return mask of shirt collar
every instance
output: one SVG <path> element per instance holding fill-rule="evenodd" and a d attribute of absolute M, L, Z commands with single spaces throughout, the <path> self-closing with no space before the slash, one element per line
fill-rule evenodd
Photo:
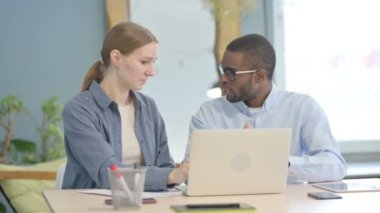
<path fill-rule="evenodd" d="M 103 110 L 107 109 L 111 104 L 116 104 L 103 90 L 100 86 L 99 83 L 94 80 L 91 84 L 89 88 L 90 93 L 92 94 L 94 98 L 97 103 L 102 109 Z M 131 89 L 131 95 L 133 96 L 135 104 L 135 109 L 139 109 L 144 106 L 145 108 L 146 104 L 142 101 L 142 99 L 138 93 L 139 92 L 132 91 Z"/>
<path fill-rule="evenodd" d="M 269 94 L 264 102 L 263 107 L 263 109 L 268 110 L 272 106 L 276 99 L 279 93 L 279 89 L 274 85 L 272 85 L 272 88 Z"/>
<path fill-rule="evenodd" d="M 278 88 L 274 85 L 272 85 L 272 88 L 269 94 L 263 104 L 262 109 L 267 111 L 272 106 L 275 101 L 277 96 L 279 93 L 279 92 Z M 246 104 L 242 101 L 241 102 L 233 103 L 240 111 L 245 112 L 249 112 L 249 110 Z M 227 101 L 229 100 L 224 99 Z"/>
<path fill-rule="evenodd" d="M 89 88 L 90 93 L 91 93 L 95 100 L 102 110 L 104 110 L 108 108 L 113 102 L 113 101 L 103 90 L 100 86 L 99 83 L 94 80 L 91 84 Z"/>

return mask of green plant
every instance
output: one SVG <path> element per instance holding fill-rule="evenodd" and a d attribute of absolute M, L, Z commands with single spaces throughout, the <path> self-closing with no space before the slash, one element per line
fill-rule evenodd
<path fill-rule="evenodd" d="M 240 35 L 240 19 L 241 15 L 245 15 L 252 14 L 256 10 L 257 0 L 235 0 L 231 1 L 223 0 L 203 0 L 203 4 L 210 10 L 210 12 L 214 18 L 215 26 L 215 36 L 214 53 L 216 65 L 220 62 L 225 49 L 228 43 Z M 216 72 L 219 77 L 216 66 Z"/>
<path fill-rule="evenodd" d="M 241 15 L 245 15 L 251 13 L 256 9 L 257 1 L 258 0 L 239 0 L 235 3 L 239 5 L 239 9 L 237 10 L 228 6 L 231 3 L 224 1 L 226 0 L 203 0 L 204 5 L 208 8 L 215 19 L 216 24 L 218 24 L 223 21 L 239 20 Z"/>
<path fill-rule="evenodd" d="M 3 141 L 3 145 L 0 157 L 0 163 L 8 163 L 8 156 L 9 150 L 14 134 L 13 135 L 14 114 L 18 112 L 24 111 L 25 109 L 22 102 L 21 101 L 18 97 L 11 95 L 10 95 L 0 100 L 0 127 L 4 129 L 5 131 L 5 136 Z M 4 123 L 3 123 L 6 118 L 7 120 L 6 124 Z"/>
<path fill-rule="evenodd" d="M 0 202 L 0 213 L 6 213 L 6 209 L 4 205 L 2 205 L 4 204 Z"/>
<path fill-rule="evenodd" d="M 15 164 L 33 164 L 38 162 L 37 156 L 36 153 L 36 145 L 34 141 L 27 140 L 21 139 L 13 139 L 11 142 L 10 146 L 10 150 L 12 161 Z"/>
<path fill-rule="evenodd" d="M 41 108 L 43 113 L 43 117 L 42 124 L 37 129 L 40 135 L 42 148 L 41 152 L 40 159 L 43 162 L 59 158 L 64 156 L 64 149 L 63 134 L 60 127 L 61 119 L 61 114 L 63 106 L 57 102 L 57 97 L 52 97 L 44 102 Z"/>
<path fill-rule="evenodd" d="M 0 159 L 0 163 L 8 163 L 8 153 L 9 151 L 14 164 L 31 164 L 48 161 L 63 157 L 65 155 L 64 150 L 63 134 L 60 127 L 61 119 L 61 113 L 64 106 L 57 102 L 57 97 L 53 97 L 44 101 L 41 107 L 42 113 L 42 120 L 41 124 L 38 124 L 32 115 L 17 97 L 11 95 L 0 100 L 0 125 L 6 132 Z M 20 139 L 13 139 L 14 112 L 27 112 L 37 127 L 36 130 L 40 137 L 41 149 L 37 150 L 36 142 L 30 140 Z M 3 124 L 4 118 L 8 118 L 7 125 Z"/>

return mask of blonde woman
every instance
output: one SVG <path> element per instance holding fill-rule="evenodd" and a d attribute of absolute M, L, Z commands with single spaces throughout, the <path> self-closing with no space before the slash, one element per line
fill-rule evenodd
<path fill-rule="evenodd" d="M 165 126 L 164 122 L 153 99 L 137 91 L 143 88 L 149 77 L 154 76 L 153 64 L 157 58 L 158 48 L 158 42 L 154 35 L 147 29 L 135 23 L 129 22 L 124 22 L 115 26 L 109 31 L 104 40 L 101 52 L 101 60 L 96 62 L 89 70 L 84 80 L 81 92 L 66 104 L 63 113 L 65 145 L 68 160 L 63 181 L 63 188 L 109 188 L 108 173 L 107 169 L 113 164 L 120 166 L 139 164 L 147 167 L 145 186 L 145 191 L 164 191 L 173 184 L 178 184 L 187 179 L 188 163 L 183 163 L 180 168 L 176 168 L 169 151 Z"/>

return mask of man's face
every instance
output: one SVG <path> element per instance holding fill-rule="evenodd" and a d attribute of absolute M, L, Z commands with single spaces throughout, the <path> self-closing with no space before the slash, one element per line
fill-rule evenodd
<path fill-rule="evenodd" d="M 244 101 L 252 99 L 256 97 L 255 91 L 252 79 L 254 72 L 250 72 L 252 73 L 236 74 L 234 80 L 229 79 L 226 75 L 221 75 L 221 85 L 222 93 L 226 96 L 227 100 L 234 103 L 235 102 Z M 250 69 L 247 67 L 247 63 L 244 63 L 244 57 L 243 53 L 239 52 L 233 52 L 226 50 L 223 56 L 223 58 L 221 63 L 224 68 L 231 69 L 237 71 L 245 71 Z"/>

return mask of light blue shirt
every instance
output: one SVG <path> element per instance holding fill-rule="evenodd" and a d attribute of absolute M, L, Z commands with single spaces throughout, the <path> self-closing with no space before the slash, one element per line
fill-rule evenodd
<path fill-rule="evenodd" d="M 261 109 L 255 112 L 250 111 L 244 102 L 231 103 L 224 97 L 218 98 L 204 103 L 196 114 L 192 117 L 190 125 L 190 133 L 196 129 L 235 129 L 242 128 L 247 121 L 255 128 L 292 128 L 292 137 L 290 155 L 289 160 L 290 164 L 288 175 L 290 180 L 299 180 L 311 182 L 315 182 L 339 180 L 345 176 L 346 172 L 346 163 L 340 153 L 337 143 L 332 135 L 326 115 L 316 101 L 309 96 L 291 92 L 281 91 L 274 86 L 264 103 Z M 185 158 L 186 160 L 189 154 L 190 142 L 188 142 Z"/>
<path fill-rule="evenodd" d="M 97 82 L 93 81 L 89 89 L 80 93 L 66 104 L 63 111 L 63 117 L 66 153 L 68 158 L 63 181 L 63 188 L 67 189 L 76 188 L 109 188 L 108 169 L 113 163 L 122 166 L 121 119 L 117 104 L 106 95 Z M 175 165 L 169 151 L 165 126 L 164 122 L 158 110 L 154 101 L 149 97 L 138 92 L 132 92 L 136 112 L 135 131 L 143 156 L 144 164 L 147 168 L 145 180 L 145 191 L 154 191 L 167 190 L 167 181 L 169 173 L 174 169 Z"/>

